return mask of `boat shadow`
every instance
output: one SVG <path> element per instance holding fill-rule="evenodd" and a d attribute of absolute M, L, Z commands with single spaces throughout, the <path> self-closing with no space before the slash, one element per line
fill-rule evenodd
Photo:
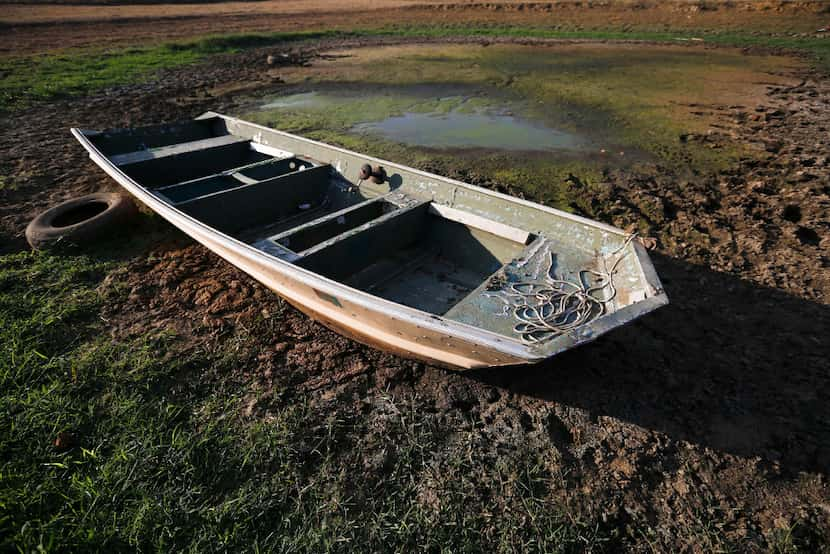
<path fill-rule="evenodd" d="M 653 260 L 672 303 L 624 328 L 615 331 L 593 343 L 565 353 L 539 364 L 518 368 L 476 370 L 465 374 L 480 382 L 506 389 L 514 393 L 588 410 L 593 417 L 610 416 L 684 440 L 745 457 L 757 456 L 791 470 L 830 472 L 830 341 L 830 307 L 674 259 L 654 254 Z"/>

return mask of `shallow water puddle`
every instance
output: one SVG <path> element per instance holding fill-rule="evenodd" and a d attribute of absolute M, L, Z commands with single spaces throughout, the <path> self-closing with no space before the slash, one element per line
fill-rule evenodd
<path fill-rule="evenodd" d="M 331 103 L 332 99 L 325 99 L 316 92 L 308 92 L 304 93 L 294 94 L 278 98 L 262 105 L 261 109 L 265 110 L 274 109 L 292 109 L 308 107 L 321 106 Z"/>
<path fill-rule="evenodd" d="M 505 150 L 516 151 L 578 151 L 593 147 L 592 142 L 588 137 L 578 133 L 552 127 L 529 117 L 518 117 L 514 112 L 526 109 L 522 102 L 507 98 L 494 98 L 488 94 L 460 94 L 440 96 L 448 87 L 417 86 L 400 88 L 393 91 L 378 91 L 377 86 L 367 86 L 365 90 L 352 88 L 342 91 L 311 91 L 269 98 L 257 108 L 261 111 L 290 114 L 341 111 L 352 121 L 347 131 L 353 134 L 368 135 L 400 143 L 428 148 Z"/>
<path fill-rule="evenodd" d="M 454 111 L 446 114 L 426 113 L 405 113 L 400 116 L 394 116 L 375 123 L 364 123 L 354 126 L 354 130 L 380 134 L 391 140 L 419 146 L 439 148 L 480 148 L 530 151 L 561 150 L 577 150 L 589 141 L 574 134 L 523 121 L 513 116 L 487 113 L 466 113 Z"/>

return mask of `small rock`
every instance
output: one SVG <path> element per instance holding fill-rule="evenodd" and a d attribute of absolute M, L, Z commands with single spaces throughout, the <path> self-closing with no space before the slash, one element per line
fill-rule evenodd
<path fill-rule="evenodd" d="M 656 250 L 657 246 L 657 239 L 654 237 L 638 237 L 641 244 L 648 250 Z"/>
<path fill-rule="evenodd" d="M 783 145 L 779 142 L 769 142 L 765 144 L 765 150 L 768 152 L 772 153 L 776 153 L 780 151 Z"/>
<path fill-rule="evenodd" d="M 72 434 L 66 431 L 61 431 L 56 437 L 54 441 L 54 446 L 56 450 L 61 451 L 65 451 L 70 449 L 74 444 L 74 438 Z"/>
<path fill-rule="evenodd" d="M 617 472 L 629 477 L 635 473 L 635 467 L 628 460 L 621 456 L 618 456 L 609 464 L 612 471 Z"/>

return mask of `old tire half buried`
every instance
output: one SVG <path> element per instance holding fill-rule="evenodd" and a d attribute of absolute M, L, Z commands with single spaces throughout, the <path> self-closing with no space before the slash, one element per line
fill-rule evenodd
<path fill-rule="evenodd" d="M 103 236 L 112 234 L 136 216 L 138 210 L 130 197 L 116 193 L 94 193 L 64 202 L 38 215 L 27 227 L 26 236 L 28 242 L 34 249 L 42 249 L 60 245 L 81 245 L 97 240 Z"/>

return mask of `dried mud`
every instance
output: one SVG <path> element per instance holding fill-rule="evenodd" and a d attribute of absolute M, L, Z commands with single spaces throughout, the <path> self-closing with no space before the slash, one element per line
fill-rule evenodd
<path fill-rule="evenodd" d="M 486 482 L 488 464 L 509 460 L 518 449 L 533 449 L 563 481 L 556 495 L 574 513 L 622 529 L 654 529 L 649 538 L 660 549 L 693 550 L 688 529 L 711 521 L 726 538 L 747 549 L 770 549 L 773 531 L 796 524 L 799 542 L 810 550 L 825 546 L 830 529 L 830 496 L 826 482 L 830 466 L 830 341 L 826 338 L 830 324 L 830 197 L 826 122 L 830 120 L 830 85 L 825 76 L 805 71 L 799 86 L 771 88 L 761 104 L 752 106 L 707 105 L 719 122 L 708 135 L 681 137 L 717 146 L 730 139 L 757 144 L 766 152 L 720 174 L 681 178 L 658 164 L 639 172 L 610 172 L 600 187 L 572 181 L 578 211 L 620 227 L 637 226 L 659 240 L 653 259 L 673 304 L 601 340 L 534 367 L 455 373 L 408 361 L 361 346 L 314 323 L 248 277 L 161 223 L 143 222 L 162 229 L 149 248 L 104 282 L 102 293 L 118 289 L 102 315 L 114 337 L 122 338 L 156 329 L 176 330 L 183 349 L 236 350 L 239 376 L 262 393 L 246 410 L 250 418 L 267 412 L 270 403 L 302 399 L 340 414 L 360 413 L 367 423 L 357 471 L 376 472 L 384 446 L 382 398 L 390 395 L 472 439 L 480 465 L 478 478 Z M 69 196 L 116 187 L 87 157 L 65 129 L 137 125 L 191 117 L 207 109 L 226 110 L 248 90 L 279 90 L 280 83 L 266 76 L 265 56 L 270 50 L 223 57 L 204 65 L 161 73 L 157 82 L 108 90 L 91 98 L 45 103 L 11 116 L 0 132 L 0 171 L 14 185 L 0 190 L 0 239 L 6 252 L 23 249 L 22 228 L 36 212 Z M 499 187 L 485 176 L 439 168 L 451 176 L 485 186 Z M 304 64 L 313 53 L 293 50 L 283 63 Z M 442 493 L 424 484 L 424 502 L 438 502 Z"/>

